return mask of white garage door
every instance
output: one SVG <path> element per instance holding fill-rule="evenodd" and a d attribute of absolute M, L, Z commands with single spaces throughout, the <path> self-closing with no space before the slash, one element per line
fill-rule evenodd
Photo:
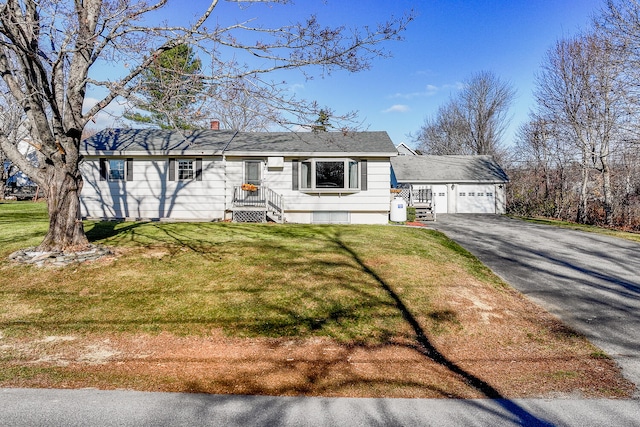
<path fill-rule="evenodd" d="M 447 190 L 447 185 L 432 185 L 433 194 L 433 198 L 435 203 L 435 209 L 436 213 L 448 213 L 447 193 L 448 189 Z"/>
<path fill-rule="evenodd" d="M 495 192 L 494 185 L 457 185 L 457 213 L 495 213 Z"/>

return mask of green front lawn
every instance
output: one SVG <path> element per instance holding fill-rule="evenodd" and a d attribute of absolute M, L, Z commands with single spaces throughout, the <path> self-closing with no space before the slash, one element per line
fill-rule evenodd
<path fill-rule="evenodd" d="M 576 393 L 596 397 L 629 397 L 634 387 L 620 376 L 618 368 L 598 349 L 503 283 L 473 256 L 439 232 L 420 227 L 274 224 L 86 222 L 84 226 L 91 241 L 112 248 L 114 255 L 93 262 L 57 267 L 40 267 L 13 263 L 6 258 L 11 252 L 38 244 L 47 230 L 46 206 L 42 203 L 0 201 L 0 385 L 4 387 L 90 387 L 166 391 L 194 391 L 210 393 L 273 394 L 376 397 L 534 397 Z"/>
<path fill-rule="evenodd" d="M 176 334 L 204 334 L 219 327 L 232 336 L 302 337 L 329 336 L 343 342 L 381 343 L 400 332 L 411 333 L 389 292 L 397 292 L 416 317 L 426 320 L 432 330 L 439 331 L 451 324 L 451 318 L 438 315 L 442 310 L 432 303 L 440 288 L 458 275 L 478 277 L 499 287 L 500 281 L 465 251 L 439 233 L 425 229 L 381 226 L 329 226 L 264 224 L 87 222 L 84 227 L 91 241 L 114 248 L 116 258 L 62 268 L 40 268 L 32 266 L 16 266 L 3 259 L 1 286 L 6 304 L 0 305 L 0 328 L 6 334 L 59 334 L 93 332 L 168 332 Z M 26 203 L 0 203 L 0 222 L 3 230 L 0 242 L 0 257 L 5 258 L 12 251 L 37 244 L 44 234 L 47 224 L 45 204 Z M 413 274 L 417 269 L 429 271 L 430 281 L 424 282 L 424 274 Z"/>

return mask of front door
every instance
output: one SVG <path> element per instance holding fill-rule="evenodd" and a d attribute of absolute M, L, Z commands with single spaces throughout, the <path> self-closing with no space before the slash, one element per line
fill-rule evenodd
<path fill-rule="evenodd" d="M 256 185 L 257 186 L 261 185 L 262 177 L 262 161 L 249 160 L 244 162 L 244 179 L 243 183 L 248 184 Z"/>

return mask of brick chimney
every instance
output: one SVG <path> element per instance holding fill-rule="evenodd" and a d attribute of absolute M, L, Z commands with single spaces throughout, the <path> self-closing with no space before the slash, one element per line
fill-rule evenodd
<path fill-rule="evenodd" d="M 210 123 L 210 129 L 213 130 L 220 130 L 220 122 L 217 120 L 212 120 Z"/>

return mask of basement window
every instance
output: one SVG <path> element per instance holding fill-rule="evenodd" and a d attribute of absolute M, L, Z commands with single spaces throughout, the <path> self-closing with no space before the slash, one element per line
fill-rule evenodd
<path fill-rule="evenodd" d="M 346 211 L 313 211 L 312 214 L 312 224 L 350 224 L 350 213 Z"/>

